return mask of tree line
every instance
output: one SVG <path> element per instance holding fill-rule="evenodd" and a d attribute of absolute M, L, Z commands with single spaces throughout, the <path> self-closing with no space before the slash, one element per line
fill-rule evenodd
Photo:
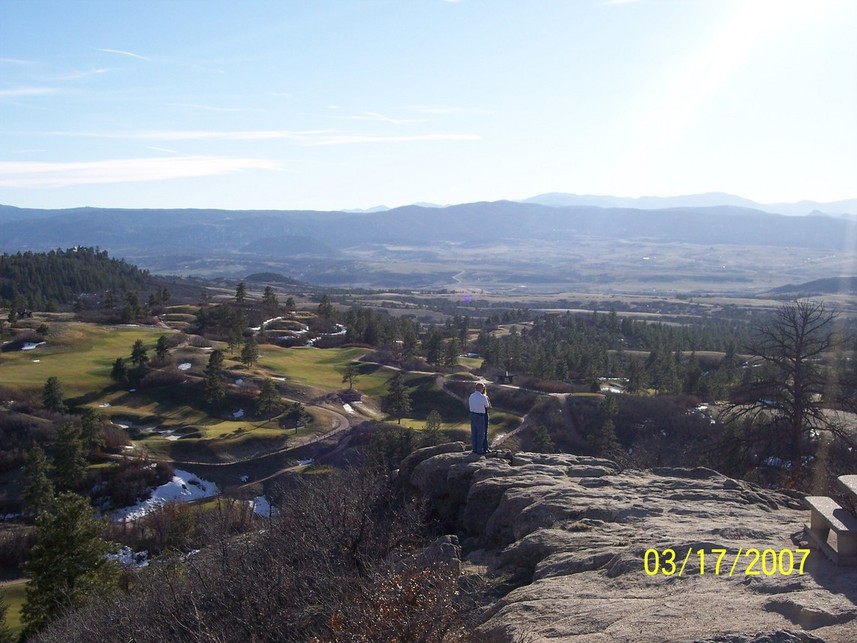
<path fill-rule="evenodd" d="M 109 257 L 108 252 L 92 247 L 78 247 L 64 250 L 58 249 L 44 253 L 24 252 L 0 255 L 0 306 L 10 306 L 18 309 L 45 310 L 62 305 L 71 305 L 84 294 L 95 294 L 103 297 L 105 292 L 120 293 L 131 291 L 142 291 L 151 287 L 152 279 L 149 273 L 121 260 Z"/>

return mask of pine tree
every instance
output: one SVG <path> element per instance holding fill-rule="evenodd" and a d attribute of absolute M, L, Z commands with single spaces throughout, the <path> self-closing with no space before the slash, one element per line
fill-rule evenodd
<path fill-rule="evenodd" d="M 24 636 L 28 638 L 66 610 L 81 606 L 88 597 L 107 591 L 115 586 L 118 575 L 118 564 L 104 557 L 113 547 L 100 537 L 102 527 L 93 517 L 92 509 L 86 499 L 74 493 L 66 492 L 57 497 L 50 510 L 39 515 L 36 520 L 37 542 L 30 551 L 28 561 L 21 567 L 30 579 L 26 589 L 26 601 L 22 610 L 22 620 L 25 625 Z"/>
<path fill-rule="evenodd" d="M 332 304 L 327 294 L 324 294 L 321 298 L 320 302 L 317 308 L 317 312 L 318 316 L 325 319 L 329 319 L 333 315 L 334 309 Z"/>
<path fill-rule="evenodd" d="M 123 386 L 128 385 L 128 370 L 125 361 L 125 359 L 120 357 L 114 361 L 110 375 L 111 379 Z"/>
<path fill-rule="evenodd" d="M 166 336 L 162 335 L 158 339 L 156 344 L 155 351 L 157 359 L 162 362 L 165 360 L 168 354 L 169 346 Z"/>
<path fill-rule="evenodd" d="M 103 430 L 105 421 L 104 416 L 94 409 L 86 407 L 83 411 L 81 417 L 81 439 L 85 453 L 90 453 L 104 446 L 105 443 Z"/>
<path fill-rule="evenodd" d="M 257 414 L 263 416 L 277 413 L 282 407 L 282 401 L 271 378 L 266 378 L 263 382 L 257 400 Z"/>
<path fill-rule="evenodd" d="M 17 640 L 8 625 L 7 619 L 8 607 L 3 593 L 0 593 L 0 643 L 13 643 Z"/>
<path fill-rule="evenodd" d="M 148 354 L 142 339 L 137 339 L 133 345 L 130 358 L 131 363 L 138 367 L 140 367 L 149 361 Z"/>
<path fill-rule="evenodd" d="M 59 489 L 76 489 L 84 479 L 87 463 L 85 452 L 80 430 L 70 423 L 66 423 L 57 431 L 57 439 L 54 449 L 54 479 Z"/>
<path fill-rule="evenodd" d="M 246 298 L 246 287 L 243 281 L 237 284 L 235 295 L 235 302 L 240 305 L 244 303 Z"/>
<path fill-rule="evenodd" d="M 382 408 L 391 415 L 397 418 L 397 422 L 401 424 L 401 418 L 408 414 L 411 410 L 411 401 L 404 382 L 403 374 L 399 371 L 390 381 L 388 388 L 388 392 L 382 400 Z"/>
<path fill-rule="evenodd" d="M 66 409 L 63 398 L 64 394 L 60 383 L 57 377 L 52 376 L 48 378 L 44 386 L 42 399 L 44 405 L 47 410 L 58 413 L 63 413 Z"/>
<path fill-rule="evenodd" d="M 533 434 L 532 445 L 533 451 L 539 453 L 554 453 L 556 449 L 548 430 L 544 425 L 539 425 Z"/>
<path fill-rule="evenodd" d="M 28 452 L 24 467 L 24 488 L 22 494 L 22 499 L 28 511 L 37 514 L 49 508 L 54 496 L 54 488 L 49 476 L 50 464 L 46 455 L 41 447 L 35 445 Z"/>
<path fill-rule="evenodd" d="M 263 293 L 262 300 L 263 305 L 267 307 L 272 309 L 276 309 L 279 304 L 278 299 L 276 294 L 271 286 L 266 286 Z"/>
<path fill-rule="evenodd" d="M 241 360 L 245 367 L 250 367 L 259 360 L 259 352 L 257 343 L 254 337 L 249 337 L 244 343 L 241 353 Z"/>
<path fill-rule="evenodd" d="M 224 371 L 224 355 L 222 351 L 215 349 L 210 355 L 208 364 L 205 371 L 205 402 L 213 406 L 219 406 L 224 400 L 226 396 L 225 378 Z"/>

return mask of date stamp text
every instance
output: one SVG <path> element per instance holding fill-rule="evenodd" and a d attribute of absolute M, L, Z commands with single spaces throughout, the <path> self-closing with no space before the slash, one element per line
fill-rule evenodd
<path fill-rule="evenodd" d="M 648 576 L 682 576 L 690 561 L 693 574 L 703 575 L 707 573 L 722 576 L 742 575 L 747 576 L 800 575 L 804 574 L 804 566 L 811 550 L 803 548 L 773 550 L 775 549 L 740 548 L 736 551 L 730 551 L 725 548 L 695 549 L 689 548 L 684 552 L 669 548 L 661 550 L 650 548 L 645 551 L 643 559 L 643 569 Z"/>

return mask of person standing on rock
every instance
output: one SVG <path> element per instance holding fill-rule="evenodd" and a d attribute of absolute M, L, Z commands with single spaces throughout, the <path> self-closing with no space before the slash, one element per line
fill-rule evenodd
<path fill-rule="evenodd" d="M 488 450 L 488 439 L 487 435 L 488 427 L 488 410 L 490 403 L 484 384 L 478 383 L 475 390 L 469 397 L 468 401 L 470 413 L 471 432 L 472 442 L 472 452 L 478 454 L 485 454 Z"/>

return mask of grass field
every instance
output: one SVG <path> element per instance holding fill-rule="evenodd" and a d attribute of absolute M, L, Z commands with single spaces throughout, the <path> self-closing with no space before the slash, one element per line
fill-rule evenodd
<path fill-rule="evenodd" d="M 270 345 L 261 345 L 258 366 L 274 376 L 281 376 L 301 385 L 331 391 L 343 389 L 348 386 L 341 381 L 347 365 L 363 356 L 368 350 L 363 348 L 329 349 L 305 348 L 282 348 Z M 388 377 L 377 369 L 361 369 L 361 373 L 355 385 L 358 390 L 370 395 L 385 388 Z"/>
<path fill-rule="evenodd" d="M 128 358 L 136 340 L 141 339 L 152 354 L 159 336 L 172 332 L 159 328 L 136 326 L 106 326 L 72 322 L 68 323 L 48 323 L 50 330 L 46 344 L 29 351 L 14 351 L 3 353 L 0 363 L 0 384 L 19 389 L 25 392 L 41 393 L 46 380 L 52 376 L 58 378 L 67 397 L 76 397 L 111 386 L 110 374 L 113 362 L 120 357 Z"/>
<path fill-rule="evenodd" d="M 356 363 L 359 371 L 353 386 L 367 399 L 366 413 L 362 404 L 355 409 L 364 417 L 380 419 L 384 416 L 372 411 L 386 394 L 389 380 L 397 373 L 395 368 L 357 361 L 367 353 L 366 348 L 285 348 L 270 344 L 259 344 L 259 359 L 249 370 L 241 364 L 236 353 L 225 352 L 229 392 L 225 405 L 215 413 L 203 403 L 201 382 L 212 348 L 184 345 L 171 350 L 169 360 L 189 381 L 181 384 L 132 390 L 117 389 L 109 374 L 117 357 L 129 358 L 134 342 L 141 338 L 153 359 L 155 344 L 160 336 L 172 332 L 159 328 L 136 326 L 110 326 L 58 321 L 49 323 L 48 343 L 34 350 L 4 353 L 0 365 L 0 383 L 38 397 L 48 377 L 58 377 L 67 400 L 94 408 L 115 423 L 126 426 L 138 449 L 156 458 L 217 463 L 233 461 L 301 443 L 338 425 L 336 416 L 320 407 L 306 406 L 313 419 L 297 432 L 282 429 L 276 421 L 253 418 L 254 390 L 233 386 L 240 380 L 253 385 L 267 377 L 278 380 L 288 396 L 290 390 L 304 400 L 347 388 L 342 378 L 348 364 Z M 410 373 L 405 376 L 413 407 L 408 417 L 402 418 L 402 425 L 422 430 L 428 414 L 435 409 L 441 416 L 443 429 L 469 432 L 469 417 L 464 404 L 439 388 L 434 375 Z M 519 424 L 520 416 L 494 411 L 490 429 L 492 434 L 507 432 Z M 479 358 L 461 358 L 462 376 L 481 363 Z"/>
<path fill-rule="evenodd" d="M 7 607 L 6 622 L 15 637 L 21 632 L 22 626 L 20 618 L 20 612 L 25 599 L 25 588 L 27 583 L 26 579 L 0 587 L 0 594 L 4 603 Z"/>

